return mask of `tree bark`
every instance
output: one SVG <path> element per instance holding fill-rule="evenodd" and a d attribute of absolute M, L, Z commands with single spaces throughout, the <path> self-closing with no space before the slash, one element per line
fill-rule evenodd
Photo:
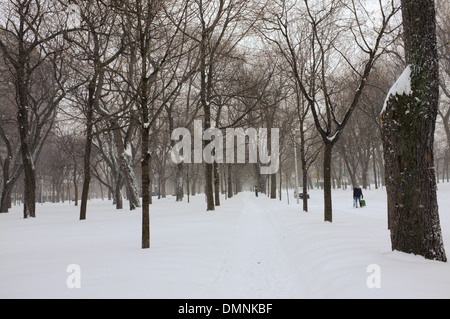
<path fill-rule="evenodd" d="M 123 176 L 120 172 L 116 182 L 114 186 L 114 199 L 117 211 L 118 210 L 122 210 L 123 208 L 123 199 L 121 189 L 122 191 L 123 183 Z"/>
<path fill-rule="evenodd" d="M 436 42 L 436 28 L 434 0 L 423 0 L 411 1 L 401 0 L 402 7 L 406 60 L 411 71 L 410 79 L 411 91 L 388 96 L 385 109 L 381 116 L 382 120 L 382 133 L 384 148 L 386 183 L 386 187 L 388 195 L 388 211 L 392 248 L 394 250 L 421 255 L 428 259 L 447 261 L 443 243 L 439 219 L 436 188 L 437 190 L 434 162 L 434 136 L 438 105 L 439 91 L 438 62 Z"/>
<path fill-rule="evenodd" d="M 142 202 L 142 249 L 150 248 L 150 200 L 151 196 L 150 191 L 150 163 L 149 142 L 150 128 L 148 124 L 150 120 L 148 106 L 148 79 L 145 75 L 147 71 L 146 58 L 143 56 L 142 77 L 141 81 L 142 85 L 140 95 L 140 106 L 143 125 L 141 129 L 141 138 L 142 142 L 141 151 L 141 170 L 142 178 L 141 176 Z M 141 54 L 146 51 L 142 50 Z"/>
<path fill-rule="evenodd" d="M 125 184 L 127 188 L 127 192 L 129 199 L 130 210 L 133 210 L 140 206 L 140 202 L 138 192 L 136 185 L 136 180 L 134 172 L 131 161 L 131 155 L 127 154 L 125 148 L 124 142 L 122 136 L 119 125 L 116 121 L 111 121 L 111 125 L 113 130 L 114 138 L 115 143 L 120 163 L 120 168 L 122 172 L 123 179 L 125 180 Z"/>
<path fill-rule="evenodd" d="M 324 177 L 324 205 L 325 209 L 324 214 L 324 220 L 327 222 L 332 222 L 332 198 L 331 175 L 331 169 L 332 153 L 333 143 L 324 143 L 324 156 L 323 167 L 324 173 L 323 171 Z"/>
<path fill-rule="evenodd" d="M 308 165 L 306 157 L 306 143 L 305 139 L 304 122 L 304 117 L 300 117 L 300 158 L 302 166 L 302 184 L 303 200 L 302 198 L 303 206 L 303 212 L 308 212 L 308 200 L 307 196 L 308 188 L 307 184 L 308 172 Z M 298 178 L 297 175 L 296 178 Z"/>
<path fill-rule="evenodd" d="M 91 169 L 90 164 L 92 149 L 93 134 L 94 108 L 94 101 L 96 94 L 96 89 L 97 77 L 95 74 L 90 81 L 88 89 L 89 93 L 86 112 L 86 138 L 84 156 L 84 172 L 83 170 L 84 177 L 82 189 L 81 203 L 80 208 L 80 220 L 85 220 L 87 212 L 87 205 L 89 193 L 90 184 L 91 176 Z"/>
<path fill-rule="evenodd" d="M 228 198 L 232 198 L 233 197 L 233 193 L 232 176 L 232 164 L 230 163 L 228 163 L 227 172 L 228 175 L 227 180 L 228 185 L 227 188 L 228 194 Z"/>
<path fill-rule="evenodd" d="M 2 190 L 0 206 L 0 213 L 8 213 L 11 200 L 11 192 L 12 188 L 10 189 L 9 189 L 6 187 L 5 186 Z"/>
<path fill-rule="evenodd" d="M 78 206 L 78 196 L 79 198 L 78 189 L 78 185 L 77 174 L 76 163 L 74 166 L 73 178 L 74 192 L 74 205 L 77 206 Z"/>
<path fill-rule="evenodd" d="M 176 167 L 176 201 L 183 201 L 184 193 L 183 177 L 184 167 L 183 163 L 179 163 Z"/>
<path fill-rule="evenodd" d="M 205 119 L 203 129 L 205 131 L 211 128 L 211 112 L 210 103 L 207 99 L 208 94 L 207 93 L 211 85 L 210 81 L 212 74 L 207 80 L 206 71 L 206 57 L 203 57 L 201 63 L 202 67 L 201 78 L 201 102 L 203 107 Z M 206 163 L 204 164 L 205 178 L 205 192 L 207 203 L 207 211 L 214 211 L 215 209 L 214 199 L 213 180 L 213 164 Z M 203 150 L 207 145 L 207 141 L 203 140 Z M 209 72 L 212 73 L 211 67 Z"/>
<path fill-rule="evenodd" d="M 82 192 L 80 210 L 80 220 L 85 220 L 87 211 L 87 205 L 91 175 L 90 168 L 90 160 L 92 148 L 92 120 L 89 120 L 89 114 L 87 117 L 87 130 L 86 135 L 87 133 L 86 141 L 84 159 L 84 179 L 83 181 Z M 92 113 L 91 111 L 87 113 Z"/>
<path fill-rule="evenodd" d="M 18 71 L 16 87 L 18 106 L 18 110 L 17 117 L 19 129 L 20 143 L 21 143 L 20 147 L 24 172 L 24 207 L 23 214 L 24 218 L 32 217 L 36 217 L 35 212 L 36 207 L 35 202 L 36 178 L 34 165 L 31 152 L 30 140 L 28 103 L 28 93 L 26 88 L 27 84 L 24 83 L 24 76 L 20 70 L 16 70 Z"/>
<path fill-rule="evenodd" d="M 220 178 L 219 167 L 217 162 L 214 162 L 213 165 L 214 183 L 214 192 L 215 206 L 220 206 Z"/>
<path fill-rule="evenodd" d="M 13 157 L 11 143 L 7 135 L 0 125 L 0 136 L 3 140 L 6 146 L 7 150 L 7 154 L 2 164 L 3 180 L 3 185 L 1 197 L 0 202 L 0 213 L 8 213 L 10 207 L 11 201 L 11 192 L 16 180 L 18 175 L 16 173 L 16 178 L 11 178 L 10 169 L 11 161 Z M 17 171 L 20 167 L 16 167 Z"/>
<path fill-rule="evenodd" d="M 373 164 L 372 162 L 373 167 L 373 171 L 374 179 L 375 189 L 378 189 L 378 180 L 376 164 L 376 147 L 374 144 L 372 147 L 372 156 Z"/>

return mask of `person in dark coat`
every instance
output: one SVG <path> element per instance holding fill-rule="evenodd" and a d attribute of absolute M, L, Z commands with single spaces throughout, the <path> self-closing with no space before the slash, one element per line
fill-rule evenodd
<path fill-rule="evenodd" d="M 357 209 L 358 205 L 358 201 L 359 202 L 359 206 L 361 206 L 361 200 L 363 197 L 362 189 L 360 188 L 358 184 L 357 184 L 353 191 L 353 192 L 354 201 Z"/>
<path fill-rule="evenodd" d="M 257 198 L 258 196 L 258 188 L 259 187 L 255 186 L 255 194 Z"/>

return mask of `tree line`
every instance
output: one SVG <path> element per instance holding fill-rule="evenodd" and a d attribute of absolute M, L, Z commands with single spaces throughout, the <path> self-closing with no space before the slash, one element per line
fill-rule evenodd
<path fill-rule="evenodd" d="M 427 142 L 418 135 L 415 140 L 427 143 L 428 169 L 423 172 L 448 180 L 450 145 L 448 80 L 449 76 L 449 5 L 444 1 L 424 1 L 421 5 L 408 1 L 375 1 L 345 0 L 321 1 L 279 0 L 269 1 L 219 0 L 214 1 L 192 0 L 163 1 L 159 0 L 88 0 L 10 0 L 1 4 L 0 39 L 1 107 L 0 130 L 0 152 L 2 184 L 1 212 L 7 212 L 11 206 L 14 191 L 20 186 L 24 205 L 23 218 L 36 217 L 36 202 L 43 199 L 44 187 L 52 192 L 51 199 L 70 197 L 80 208 L 80 220 L 86 219 L 93 181 L 112 198 L 118 210 L 124 207 L 123 198 L 127 199 L 130 210 L 142 208 L 142 248 L 150 247 L 150 206 L 153 195 L 164 198 L 169 191 L 181 202 L 198 193 L 206 194 L 206 211 L 213 211 L 223 199 L 255 186 L 272 198 L 279 198 L 298 181 L 303 193 L 303 211 L 308 211 L 307 189 L 319 185 L 324 189 L 324 220 L 332 223 L 332 188 L 360 183 L 364 188 L 386 186 L 389 193 L 407 183 L 418 168 L 409 168 L 408 178 L 393 185 L 388 184 L 395 174 L 406 174 L 403 166 L 396 172 L 391 172 L 399 156 L 387 161 L 386 145 L 393 140 L 392 134 L 410 138 L 411 130 L 400 134 L 387 120 L 389 116 L 398 124 L 398 112 L 385 112 L 380 116 L 390 88 L 416 55 L 410 39 L 418 35 L 406 32 L 407 12 L 415 19 L 421 8 L 427 8 L 432 21 L 423 21 L 434 35 L 430 58 L 441 71 L 435 84 L 442 97 L 433 110 L 427 110 L 432 123 L 418 128 L 429 127 Z M 280 169 L 278 173 L 266 176 L 259 173 L 259 164 L 174 164 L 170 161 L 171 133 L 175 128 L 184 127 L 194 131 L 194 120 L 202 120 L 202 129 L 217 128 L 225 132 L 227 128 L 280 128 Z M 434 141 L 435 119 L 442 134 Z M 210 141 L 205 140 L 199 145 L 203 150 Z M 294 175 L 296 163 L 299 165 L 299 176 Z M 395 215 L 389 203 L 389 215 Z M 431 197 L 423 201 L 436 201 Z"/>

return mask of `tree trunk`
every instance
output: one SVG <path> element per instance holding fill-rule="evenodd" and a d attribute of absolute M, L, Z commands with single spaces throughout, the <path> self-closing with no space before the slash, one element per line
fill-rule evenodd
<path fill-rule="evenodd" d="M 4 165 L 3 170 L 3 175 L 4 173 L 3 180 L 4 178 L 0 202 L 0 213 L 7 213 L 11 207 L 12 203 L 12 192 L 13 188 L 23 169 L 23 165 L 13 172 L 12 177 L 9 172 L 9 163 L 8 165 Z"/>
<path fill-rule="evenodd" d="M 204 23 L 202 26 L 202 38 L 200 46 L 200 78 L 201 82 L 200 95 L 200 102 L 204 112 L 203 130 L 206 131 L 211 128 L 211 110 L 210 99 L 212 90 L 213 72 L 213 68 L 212 57 L 209 57 L 209 67 L 208 64 L 207 58 L 209 32 L 205 28 Z M 213 178 L 213 164 L 204 163 L 205 179 L 205 192 L 207 204 L 207 211 L 215 211 L 214 199 Z M 203 150 L 206 146 L 208 141 L 203 140 Z"/>
<path fill-rule="evenodd" d="M 31 151 L 30 140 L 29 114 L 27 82 L 25 78 L 25 61 L 22 61 L 23 65 L 16 68 L 16 97 L 18 104 L 17 120 L 20 140 L 20 146 L 24 175 L 24 207 L 23 214 L 24 218 L 35 217 L 35 197 L 36 181 L 35 170 Z M 24 57 L 22 43 L 20 43 L 19 54 L 19 59 Z"/>
<path fill-rule="evenodd" d="M 332 152 L 333 144 L 329 143 L 325 143 L 324 148 L 324 159 L 323 163 L 324 173 L 324 220 L 327 222 L 332 222 L 332 198 L 331 175 L 331 170 Z"/>
<path fill-rule="evenodd" d="M 192 180 L 191 189 L 191 196 L 195 196 L 196 194 L 196 187 L 198 175 L 198 170 L 196 170 L 195 175 Z"/>
<path fill-rule="evenodd" d="M 187 166 L 186 173 L 186 188 L 187 202 L 190 203 L 190 176 L 189 172 L 190 168 L 188 167 Z"/>
<path fill-rule="evenodd" d="M 227 182 L 228 184 L 227 188 L 228 194 L 228 198 L 232 198 L 233 197 L 233 193 L 232 176 L 232 164 L 230 163 L 228 163 L 228 170 L 227 168 L 228 174 Z"/>
<path fill-rule="evenodd" d="M 375 189 L 378 189 L 378 179 L 377 175 L 376 160 L 376 148 L 374 145 L 372 148 L 372 156 L 373 164 L 372 162 L 373 167 L 373 171 L 374 179 Z"/>
<path fill-rule="evenodd" d="M 222 167 L 221 190 L 221 194 L 222 192 L 225 196 L 225 200 L 227 200 L 227 191 L 226 184 L 227 186 L 226 175 L 226 168 L 224 164 Z"/>
<path fill-rule="evenodd" d="M 403 23 L 405 35 L 405 49 L 408 66 L 403 78 L 410 72 L 410 90 L 387 96 L 386 107 L 382 115 L 382 133 L 384 148 L 386 179 L 386 187 L 388 195 L 388 210 L 392 249 L 408 253 L 421 255 L 428 259 L 446 261 L 446 257 L 441 232 L 438 210 L 433 148 L 436 117 L 438 108 L 439 86 L 435 14 L 434 1 L 428 0 L 407 1 L 402 0 Z"/>
<path fill-rule="evenodd" d="M 78 206 L 78 200 L 79 194 L 78 189 L 77 172 L 76 165 L 74 165 L 73 179 L 74 189 L 74 196 L 75 206 Z"/>
<path fill-rule="evenodd" d="M 308 200 L 307 196 L 308 192 L 308 180 L 307 171 L 308 170 L 304 169 L 302 171 L 302 182 L 303 200 L 303 212 L 308 212 Z"/>
<path fill-rule="evenodd" d="M 276 199 L 276 181 L 276 174 L 271 174 L 270 179 L 270 198 L 272 199 Z"/>
<path fill-rule="evenodd" d="M 215 206 L 220 206 L 220 179 L 219 168 L 218 163 L 214 161 L 213 165 L 214 177 L 214 192 L 215 202 Z"/>
<path fill-rule="evenodd" d="M 301 123 L 300 134 L 300 157 L 302 168 L 302 184 L 303 200 L 302 198 L 303 206 L 303 212 L 308 212 L 308 200 L 307 196 L 308 188 L 307 184 L 308 172 L 308 167 L 306 157 L 306 149 L 305 132 L 303 128 L 304 126 L 304 122 L 302 119 Z M 298 178 L 296 175 L 296 179 Z"/>
<path fill-rule="evenodd" d="M 122 210 L 123 208 L 123 199 L 121 190 L 123 185 L 123 177 L 121 176 L 120 175 L 117 179 L 117 181 L 114 190 L 114 195 L 116 207 L 117 210 Z"/>
<path fill-rule="evenodd" d="M 3 189 L 2 190 L 0 208 L 0 213 L 8 213 L 11 202 L 11 196 L 12 186 L 4 185 Z"/>
<path fill-rule="evenodd" d="M 142 246 L 141 244 L 142 249 L 150 248 L 150 213 L 149 209 L 150 205 L 150 167 L 149 138 L 149 126 L 145 123 L 149 123 L 148 100 L 148 89 L 147 91 L 148 81 L 144 76 L 142 80 L 141 97 L 141 111 L 142 120 L 144 124 L 141 129 L 141 138 L 142 142 L 141 151 L 141 156 L 142 186 Z M 146 70 L 145 65 L 142 70 Z"/>
<path fill-rule="evenodd" d="M 362 169 L 362 178 L 361 176 L 362 184 L 362 188 L 365 190 L 367 190 L 368 184 L 369 186 L 368 179 L 368 168 L 369 170 L 368 164 L 364 163 Z"/>
<path fill-rule="evenodd" d="M 58 193 L 59 193 L 60 200 L 63 204 L 65 201 L 65 192 L 64 183 L 62 180 L 59 184 L 58 191 L 59 189 Z"/>
<path fill-rule="evenodd" d="M 278 192 L 279 200 L 282 201 L 282 182 L 283 184 L 282 173 L 281 166 L 280 164 L 279 175 L 279 187 Z"/>
<path fill-rule="evenodd" d="M 84 179 L 83 184 L 80 211 L 80 220 L 85 220 L 87 211 L 87 204 L 89 193 L 90 184 L 91 176 L 90 161 L 91 157 L 93 136 L 93 122 L 94 112 L 93 108 L 95 92 L 96 77 L 94 76 L 89 85 L 89 94 L 86 113 L 86 139 L 84 157 Z"/>
<path fill-rule="evenodd" d="M 214 201 L 213 180 L 213 166 L 214 165 L 205 163 L 204 165 L 205 173 L 205 192 L 207 203 L 207 211 L 213 211 L 215 210 Z"/>
<path fill-rule="evenodd" d="M 207 211 L 215 211 L 214 199 L 213 178 L 213 164 L 206 163 L 204 164 L 205 178 L 205 192 L 207 203 Z M 204 131 L 208 130 L 211 126 L 210 122 L 211 116 L 209 103 L 204 100 L 205 121 L 204 122 Z M 206 146 L 208 141 L 203 140 L 203 150 Z"/>
<path fill-rule="evenodd" d="M 176 167 L 176 201 L 183 201 L 184 192 L 183 177 L 183 163 L 179 163 Z"/>
<path fill-rule="evenodd" d="M 3 185 L 1 197 L 0 202 L 0 213 L 8 213 L 9 209 L 11 206 L 11 195 L 12 189 L 22 169 L 22 166 L 14 168 L 13 178 L 10 173 L 10 167 L 11 161 L 13 157 L 11 145 L 10 141 L 7 135 L 0 126 L 0 134 L 6 145 L 7 151 L 7 156 L 2 164 L 3 178 Z"/>
<path fill-rule="evenodd" d="M 111 125 L 113 130 L 114 138 L 115 143 L 120 163 L 120 167 L 125 184 L 127 188 L 128 200 L 129 200 L 130 210 L 133 210 L 140 206 L 139 196 L 136 184 L 136 180 L 133 168 L 132 166 L 131 155 L 126 153 L 125 147 L 118 123 L 115 121 L 111 121 Z"/>

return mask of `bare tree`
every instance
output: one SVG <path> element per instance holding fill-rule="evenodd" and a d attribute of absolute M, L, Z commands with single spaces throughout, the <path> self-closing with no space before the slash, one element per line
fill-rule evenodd
<path fill-rule="evenodd" d="M 189 1 L 181 1 L 139 0 L 132 3 L 120 0 L 118 7 L 126 17 L 127 21 L 125 31 L 127 36 L 135 46 L 136 58 L 133 65 L 136 76 L 130 87 L 130 93 L 133 98 L 140 117 L 140 135 L 142 143 L 141 153 L 142 205 L 142 249 L 150 248 L 150 214 L 149 207 L 151 199 L 150 194 L 150 159 L 149 140 L 151 131 L 160 117 L 166 106 L 184 83 L 194 74 L 197 68 L 194 60 L 186 64 L 184 57 L 194 49 L 186 37 L 186 22 L 191 18 L 187 8 Z"/>
<path fill-rule="evenodd" d="M 7 213 L 11 207 L 11 192 L 23 169 L 21 162 L 19 147 L 19 139 L 16 132 L 17 126 L 15 114 L 16 112 L 14 97 L 13 83 L 11 77 L 8 73 L 5 61 L 0 60 L 0 67 L 2 79 L 0 83 L 1 94 L 0 97 L 0 107 L 1 111 L 0 124 L 0 139 L 2 142 L 0 149 L 0 161 L 2 177 L 3 180 L 2 185 L 0 213 Z"/>
<path fill-rule="evenodd" d="M 108 1 L 74 1 L 78 9 L 80 27 L 79 31 L 65 34 L 65 39 L 72 44 L 72 57 L 80 61 L 85 61 L 85 65 L 72 64 L 72 68 L 78 69 L 78 77 L 85 86 L 80 88 L 85 101 L 83 108 L 83 112 L 85 117 L 86 133 L 86 139 L 83 164 L 84 176 L 80 209 L 80 220 L 86 219 L 89 190 L 91 178 L 91 163 L 92 143 L 94 135 L 94 126 L 96 113 L 104 116 L 106 112 L 101 106 L 102 93 L 104 89 L 105 74 L 108 66 L 114 62 L 123 52 L 125 46 L 118 34 L 119 28 L 119 16 L 114 10 L 113 4 Z"/>
<path fill-rule="evenodd" d="M 81 136 L 77 132 L 77 128 L 64 129 L 57 125 L 57 129 L 60 131 L 56 135 L 57 140 L 59 148 L 64 152 L 68 159 L 70 163 L 70 167 L 72 176 L 72 180 L 74 192 L 74 205 L 78 207 L 79 197 L 79 189 L 78 185 L 80 181 L 81 177 L 81 164 L 83 156 L 83 140 Z"/>
<path fill-rule="evenodd" d="M 204 116 L 203 127 L 205 131 L 211 128 L 212 113 L 211 110 L 213 98 L 213 86 L 216 66 L 218 58 L 233 49 L 251 29 L 252 24 L 248 25 L 243 23 L 246 11 L 248 13 L 249 2 L 240 0 L 219 0 L 211 1 L 195 0 L 196 16 L 200 24 L 200 28 L 191 35 L 192 39 L 199 44 L 199 55 L 200 63 L 199 67 L 200 77 L 200 101 Z M 205 189 L 207 205 L 207 211 L 211 211 L 215 210 L 213 178 L 213 164 L 205 163 Z M 216 185 L 218 185 L 218 175 L 216 172 Z M 203 141 L 203 147 L 206 146 L 207 141 Z"/>
<path fill-rule="evenodd" d="M 339 139 L 353 112 L 357 106 L 371 71 L 377 59 L 385 52 L 382 40 L 385 33 L 389 31 L 389 22 L 399 9 L 391 1 L 388 12 L 380 0 L 381 24 L 366 25 L 362 16 L 369 13 L 361 1 L 355 0 L 349 2 L 333 1 L 325 3 L 311 3 L 305 0 L 304 5 L 306 16 L 298 17 L 306 20 L 310 33 L 301 43 L 292 40 L 294 30 L 292 24 L 293 19 L 288 14 L 289 10 L 299 10 L 286 1 L 279 1 L 280 11 L 275 14 L 276 24 L 282 36 L 278 43 L 279 47 L 292 66 L 292 71 L 299 89 L 308 104 L 314 119 L 315 126 L 322 139 L 324 155 L 323 165 L 324 183 L 324 220 L 332 223 L 331 169 L 333 148 Z M 341 66 L 345 65 L 359 78 L 356 87 L 352 87 L 353 93 L 347 101 L 342 101 L 338 93 L 343 90 L 336 75 L 337 65 Z M 359 66 L 352 62 L 347 49 L 344 44 L 344 39 L 339 36 L 346 34 L 346 30 L 350 31 L 350 36 L 364 58 Z M 298 57 L 301 44 L 309 46 L 309 68 L 307 77 L 302 75 Z M 346 25 L 343 19 L 338 19 L 347 15 L 351 16 L 350 25 Z M 370 40 L 367 34 L 371 28 L 375 34 Z"/>
<path fill-rule="evenodd" d="M 0 39 L 0 50 L 9 68 L 15 91 L 15 104 L 17 111 L 17 124 L 20 141 L 20 151 L 24 176 L 24 218 L 36 217 L 36 179 L 35 164 L 44 141 L 50 130 L 57 106 L 65 94 L 60 85 L 64 81 L 61 72 L 61 65 L 58 61 L 61 42 L 59 38 L 66 29 L 57 22 L 62 20 L 55 17 L 59 14 L 57 4 L 52 1 L 41 1 L 13 0 L 1 6 L 4 17 L 0 30 L 3 35 Z M 45 83 L 49 85 L 38 88 L 38 82 L 43 80 L 39 84 Z M 36 120 L 39 124 L 33 126 Z M 47 92 L 41 90 L 45 87 Z"/>

